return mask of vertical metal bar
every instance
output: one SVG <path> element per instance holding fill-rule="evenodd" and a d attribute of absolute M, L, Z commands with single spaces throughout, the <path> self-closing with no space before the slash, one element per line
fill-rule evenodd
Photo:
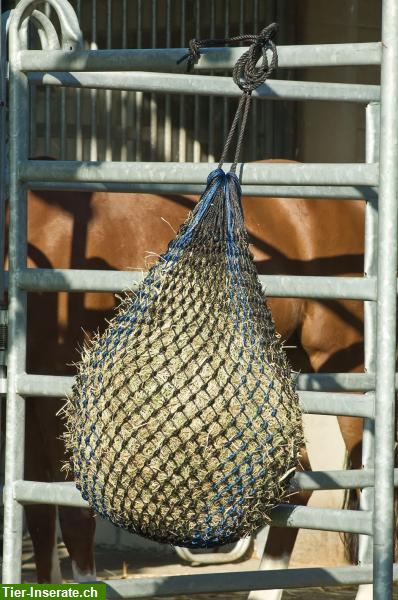
<path fill-rule="evenodd" d="M 258 155 L 258 127 L 257 123 L 258 115 L 258 104 L 257 100 L 253 97 L 251 108 L 251 112 L 252 130 L 250 138 L 251 140 L 251 160 L 255 160 L 262 157 Z M 253 0 L 253 25 L 252 30 L 256 33 L 258 33 L 258 0 Z"/>
<path fill-rule="evenodd" d="M 274 121 L 277 111 L 273 102 L 264 102 L 261 104 L 262 110 L 262 134 L 264 141 L 263 156 L 260 158 L 269 158 L 274 156 Z M 266 8 L 266 17 L 265 22 L 268 23 L 274 22 L 276 17 L 276 12 L 275 1 L 269 2 Z M 280 35 L 278 38 L 280 44 L 282 44 Z"/>
<path fill-rule="evenodd" d="M 181 95 L 179 99 L 179 126 L 178 149 L 178 158 L 179 162 L 186 162 L 186 143 L 187 137 L 186 132 L 185 109 L 185 97 Z M 186 34 L 186 0 L 181 0 L 180 11 L 180 41 L 181 47 L 185 47 L 187 45 Z"/>
<path fill-rule="evenodd" d="M 66 148 L 67 144 L 66 139 L 67 125 L 66 120 L 67 116 L 66 111 L 66 95 L 67 91 L 66 88 L 60 88 L 60 101 L 61 99 L 60 106 L 60 156 L 61 160 L 65 160 L 66 156 Z"/>
<path fill-rule="evenodd" d="M 224 97 L 223 102 L 223 139 L 226 139 L 228 132 L 229 122 L 228 124 L 229 116 L 229 99 Z M 224 13 L 224 36 L 225 38 L 229 37 L 230 8 L 230 0 L 225 0 Z M 220 151 L 221 154 L 221 148 Z"/>
<path fill-rule="evenodd" d="M 372 200 L 366 202 L 365 215 L 365 242 L 364 273 L 368 276 L 377 276 L 377 229 L 378 225 L 377 212 L 377 202 Z M 376 302 L 365 301 L 364 305 L 365 317 L 364 323 L 365 359 L 365 371 L 374 374 L 376 366 Z M 380 108 L 379 103 L 371 103 L 366 108 L 366 163 L 376 163 L 379 159 L 379 142 Z M 374 419 L 364 419 L 364 427 L 362 447 L 362 466 L 366 469 L 374 469 Z M 358 564 L 372 564 L 373 556 L 372 540 L 369 536 L 359 535 Z M 361 491 L 360 502 L 360 509 L 373 511 L 373 503 L 374 493 L 372 488 L 365 488 Z"/>
<path fill-rule="evenodd" d="M 98 157 L 97 125 L 97 89 L 90 89 L 91 109 L 90 136 L 90 161 L 96 161 Z M 92 0 L 92 10 L 91 33 L 91 39 L 90 48 L 93 50 L 98 49 L 97 44 L 97 6 L 96 4 L 97 0 Z"/>
<path fill-rule="evenodd" d="M 208 121 L 209 125 L 208 132 L 208 162 L 215 162 L 214 151 L 214 131 L 215 127 L 214 118 L 214 97 L 210 95 L 209 100 L 209 117 Z M 210 37 L 213 38 L 215 37 L 215 4 L 214 0 L 210 0 Z M 212 70 L 210 74 L 215 74 Z"/>
<path fill-rule="evenodd" d="M 164 161 L 172 161 L 171 151 L 172 153 L 172 127 L 171 104 L 171 99 L 169 93 L 165 97 L 165 110 L 164 133 Z M 166 47 L 171 47 L 171 0 L 166 0 Z"/>
<path fill-rule="evenodd" d="M 80 89 L 78 87 L 75 91 L 75 132 L 76 140 L 75 155 L 75 159 L 79 161 L 83 160 L 83 136 L 82 132 L 81 109 L 81 94 L 84 92 Z M 76 6 L 77 16 L 80 23 L 81 13 L 81 0 L 77 0 Z"/>
<path fill-rule="evenodd" d="M 135 157 L 136 161 L 142 161 L 142 118 L 143 96 L 143 92 L 136 92 L 135 95 L 136 119 L 135 138 Z M 137 48 L 142 48 L 142 0 L 138 0 L 137 9 Z"/>
<path fill-rule="evenodd" d="M 239 9 L 239 35 L 242 35 L 244 32 L 244 0 L 240 0 Z"/>
<path fill-rule="evenodd" d="M 201 146 L 199 138 L 200 120 L 200 100 L 198 96 L 195 96 L 194 101 L 194 124 L 193 147 L 193 162 L 200 162 L 201 156 Z M 195 16 L 196 20 L 195 35 L 198 40 L 200 37 L 200 0 L 196 0 L 195 7 Z"/>
<path fill-rule="evenodd" d="M 45 156 L 51 156 L 51 97 L 52 88 L 46 85 L 45 90 Z"/>
<path fill-rule="evenodd" d="M 113 118 L 112 109 L 112 90 L 105 90 L 105 114 L 106 112 L 105 125 L 106 129 L 105 134 L 105 160 L 111 161 L 113 153 L 112 150 L 112 116 Z M 107 17 L 107 47 L 109 50 L 112 46 L 112 0 L 107 0 L 107 11 L 106 9 Z"/>
<path fill-rule="evenodd" d="M 394 489 L 393 482 L 395 424 L 395 385 L 396 335 L 397 237 L 398 163 L 398 71 L 398 5 L 395 0 L 382 0 L 382 46 L 381 79 L 380 166 L 378 248 L 377 348 L 376 371 L 375 442 L 375 489 L 374 532 L 374 599 L 379 600 L 392 600 L 393 532 L 394 511 L 393 502 Z"/>
<path fill-rule="evenodd" d="M 5 240 L 5 218 L 6 188 L 7 184 L 6 180 L 8 168 L 7 161 L 6 139 L 7 131 L 6 133 L 7 87 L 7 69 L 6 30 L 5 23 L 1 22 L 0 41 L 0 163 L 1 167 L 0 186 L 0 240 Z M 0 268 L 1 272 L 0 283 L 0 303 L 5 302 L 4 260 L 4 244 L 0 243 Z M 0 10 L 1 8 L 1 0 L 0 1 Z"/>
<path fill-rule="evenodd" d="M 121 134 L 120 157 L 122 161 L 128 161 L 127 140 L 127 117 L 128 105 L 131 109 L 130 97 L 131 99 L 131 94 L 124 90 L 120 91 L 121 111 Z M 123 0 L 122 7 L 122 48 L 127 48 L 127 21 L 128 17 L 127 12 L 127 0 Z M 131 110 L 129 112 L 131 115 Z"/>
<path fill-rule="evenodd" d="M 25 371 L 26 349 L 26 294 L 19 289 L 16 280 L 16 272 L 26 266 L 26 188 L 20 184 L 18 177 L 18 162 L 28 159 L 28 128 L 29 124 L 28 105 L 28 86 L 27 77 L 16 69 L 11 58 L 10 63 L 10 105 L 9 109 L 10 127 L 10 214 L 9 237 L 9 313 L 8 336 L 9 341 L 8 358 L 6 440 L 4 507 L 3 574 L 2 583 L 19 583 L 21 578 L 22 533 L 23 517 L 22 505 L 13 499 L 13 481 L 23 478 L 24 468 L 25 405 L 24 399 L 15 392 L 18 373 Z M 18 53 L 17 35 L 10 29 L 10 57 L 15 57 Z"/>
<path fill-rule="evenodd" d="M 157 149 L 158 137 L 158 131 L 157 133 L 158 126 L 157 103 L 157 98 L 155 94 L 151 92 L 150 97 L 150 159 L 155 160 L 157 156 L 158 148 Z M 156 48 L 157 40 L 157 0 L 152 0 L 152 23 L 151 28 L 152 32 L 151 36 L 152 48 Z"/>
<path fill-rule="evenodd" d="M 34 157 L 37 152 L 37 86 L 33 85 L 34 86 L 30 86 L 29 95 L 30 93 L 30 155 Z"/>
<path fill-rule="evenodd" d="M 51 147 L 51 102 L 52 90 L 50 86 L 46 86 L 45 89 L 45 156 L 52 156 Z M 51 6 L 47 3 L 45 3 L 44 10 L 45 14 L 49 19 L 51 16 Z"/>

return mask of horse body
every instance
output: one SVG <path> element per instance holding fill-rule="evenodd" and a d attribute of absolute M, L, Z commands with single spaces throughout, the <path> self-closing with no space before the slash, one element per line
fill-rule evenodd
<path fill-rule="evenodd" d="M 196 198 L 188 196 L 162 196 L 146 194 L 63 192 L 29 192 L 28 209 L 28 266 L 50 268 L 146 270 L 166 248 L 167 244 L 196 202 Z M 252 244 L 251 248 L 260 274 L 329 275 L 361 275 L 363 271 L 364 205 L 362 201 L 267 198 L 251 197 L 243 200 L 246 224 Z M 288 346 L 287 351 L 294 369 L 304 371 L 363 371 L 363 304 L 358 301 L 270 298 L 269 302 L 277 329 Z M 67 375 L 74 373 L 73 366 L 85 336 L 99 327 L 103 328 L 114 307 L 114 295 L 107 293 L 33 293 L 28 298 L 28 342 L 27 369 L 32 373 Z M 65 459 L 61 442 L 62 424 L 56 414 L 63 402 L 54 398 L 31 398 L 27 400 L 26 459 L 26 480 L 64 481 L 60 468 Z M 72 560 L 76 577 L 82 580 L 95 578 L 93 554 L 94 518 L 89 510 L 66 507 L 58 507 L 62 534 Z M 50 581 L 58 576 L 54 562 L 55 506 L 26 506 L 27 519 L 34 546 L 39 582 Z M 297 534 L 296 530 L 272 528 L 267 543 L 264 565 L 275 565 L 290 555 Z M 339 422 L 352 464 L 359 469 L 362 420 L 340 417 Z M 311 494 L 304 493 L 294 498 L 294 502 L 305 504 Z M 303 468 L 311 468 L 304 450 L 302 458 Z M 277 598 L 269 593 L 261 598 Z"/>

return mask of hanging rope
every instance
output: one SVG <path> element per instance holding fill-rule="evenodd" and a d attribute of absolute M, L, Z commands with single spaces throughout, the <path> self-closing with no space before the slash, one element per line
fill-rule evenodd
<path fill-rule="evenodd" d="M 242 54 L 233 68 L 232 75 L 234 83 L 242 90 L 243 94 L 240 100 L 228 135 L 224 145 L 219 164 L 219 169 L 223 165 L 232 140 L 240 122 L 239 130 L 234 159 L 230 171 L 235 172 L 239 158 L 249 111 L 252 91 L 265 82 L 278 65 L 278 56 L 274 39 L 279 27 L 275 22 L 266 27 L 257 35 L 241 35 L 229 38 L 215 39 L 189 40 L 189 52 L 180 59 L 177 64 L 187 60 L 188 71 L 192 71 L 194 64 L 198 63 L 201 56 L 200 50 L 206 47 L 231 46 L 243 42 L 251 44 L 247 51 Z M 267 50 L 271 52 L 271 61 L 268 60 Z M 261 64 L 257 64 L 261 58 Z"/>

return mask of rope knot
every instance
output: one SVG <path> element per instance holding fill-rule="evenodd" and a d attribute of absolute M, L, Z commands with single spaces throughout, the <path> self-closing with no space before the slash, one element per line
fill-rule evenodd
<path fill-rule="evenodd" d="M 278 60 L 276 47 L 273 40 L 277 32 L 278 27 L 276 23 L 272 23 L 261 31 L 259 35 L 255 35 L 251 36 L 253 42 L 247 51 L 238 59 L 233 70 L 233 80 L 244 93 L 249 94 L 255 89 L 265 82 L 275 68 L 277 68 Z M 267 54 L 268 49 L 273 54 L 270 63 Z M 262 58 L 261 66 L 257 67 L 257 64 L 260 58 Z"/>

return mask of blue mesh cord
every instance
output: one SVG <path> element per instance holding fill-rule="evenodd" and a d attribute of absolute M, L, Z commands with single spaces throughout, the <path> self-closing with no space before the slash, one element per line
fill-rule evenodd
<path fill-rule="evenodd" d="M 217 169 L 210 174 L 205 192 L 188 220 L 156 264 L 150 270 L 135 294 L 128 294 L 104 334 L 96 337 L 83 354 L 72 398 L 66 408 L 69 427 L 67 442 L 72 451 L 72 461 L 77 487 L 96 512 L 122 528 L 155 540 L 193 548 L 211 547 L 231 542 L 251 533 L 266 522 L 270 509 L 285 496 L 289 479 L 284 477 L 295 465 L 302 440 L 301 415 L 289 368 L 274 327 L 249 249 L 242 213 L 240 185 L 236 175 Z"/>
<path fill-rule="evenodd" d="M 125 530 L 162 542 L 193 548 L 220 546 L 251 534 L 268 522 L 270 510 L 289 494 L 289 476 L 294 471 L 303 441 L 300 409 L 291 372 L 264 296 L 250 250 L 242 211 L 240 182 L 235 172 L 249 107 L 251 91 L 267 77 L 277 62 L 273 37 L 276 29 L 273 24 L 256 36 L 238 37 L 253 43 L 234 68 L 234 81 L 244 90 L 218 168 L 209 174 L 206 187 L 196 207 L 136 291 L 126 294 L 104 334 L 95 336 L 83 350 L 73 393 L 65 408 L 66 428 L 65 441 L 78 490 L 98 514 Z M 234 134 L 238 134 L 234 163 L 227 174 L 221 167 Z M 190 62 L 199 60 L 201 41 L 190 42 Z M 266 49 L 273 53 L 271 65 L 267 61 Z M 255 66 L 262 56 L 261 69 Z"/>

